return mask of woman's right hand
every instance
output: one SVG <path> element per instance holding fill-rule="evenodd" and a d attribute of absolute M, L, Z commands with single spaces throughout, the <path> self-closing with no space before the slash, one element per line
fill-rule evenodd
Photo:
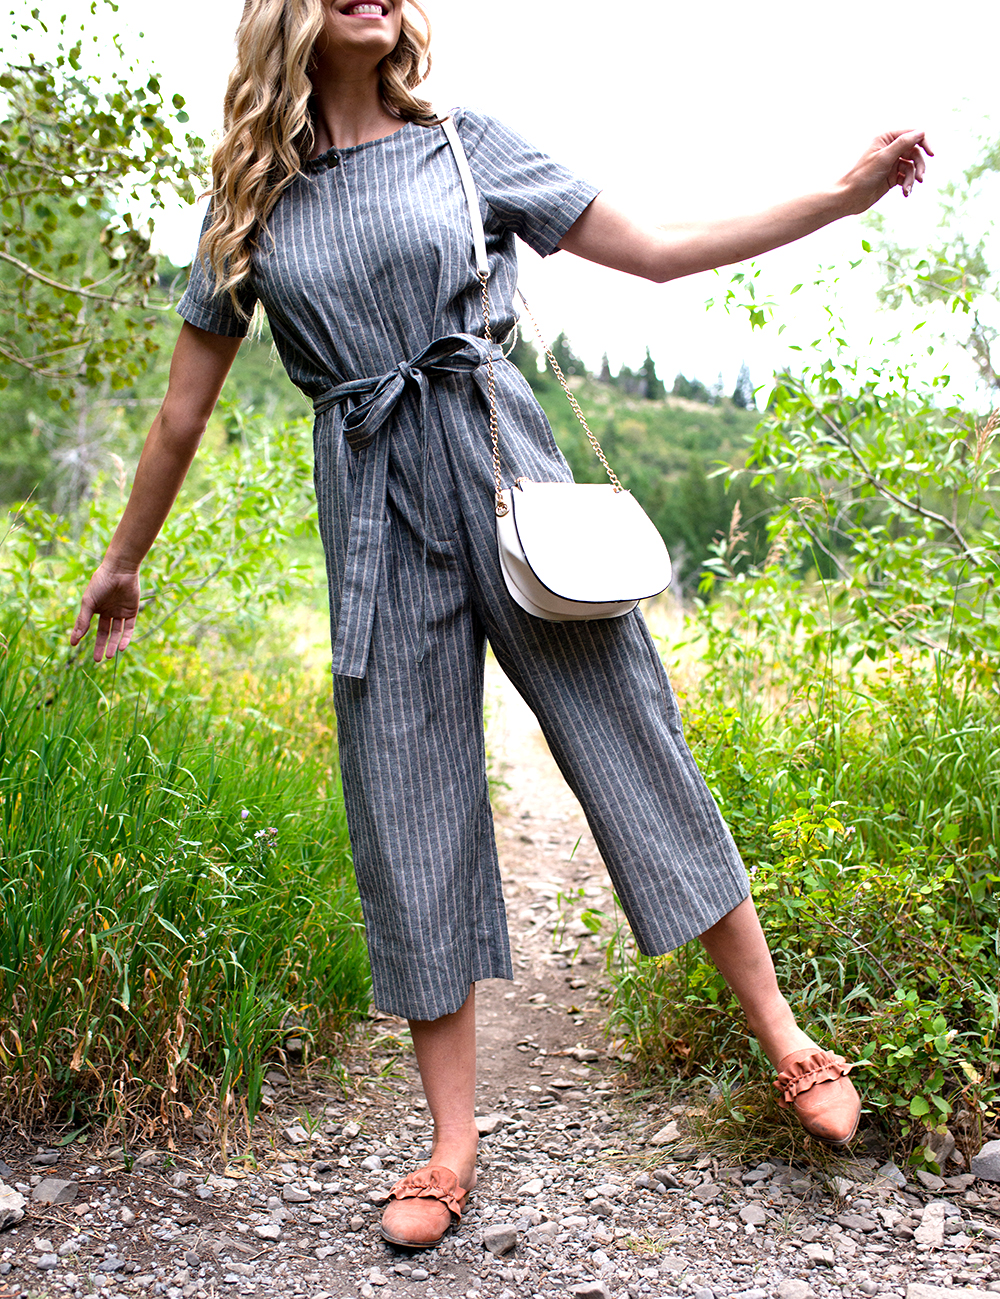
<path fill-rule="evenodd" d="M 71 633 L 71 646 L 77 646 L 88 633 L 94 615 L 98 617 L 97 634 L 94 655 L 94 662 L 113 658 L 116 653 L 126 649 L 133 634 L 140 601 L 140 587 L 138 571 L 116 571 L 105 560 L 93 575 L 84 593 L 80 611 Z"/>

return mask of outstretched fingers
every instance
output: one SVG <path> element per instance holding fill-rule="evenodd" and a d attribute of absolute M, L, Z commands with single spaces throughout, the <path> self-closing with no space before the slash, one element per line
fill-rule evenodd
<path fill-rule="evenodd" d="M 922 130 L 890 131 L 880 139 L 884 155 L 889 163 L 887 181 L 889 189 L 899 186 L 905 196 L 909 196 L 915 183 L 923 183 L 926 170 L 927 157 L 935 156 Z"/>

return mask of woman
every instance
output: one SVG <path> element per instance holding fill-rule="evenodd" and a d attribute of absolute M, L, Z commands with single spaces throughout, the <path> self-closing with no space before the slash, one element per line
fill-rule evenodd
<path fill-rule="evenodd" d="M 675 702 L 640 615 L 571 625 L 537 621 L 511 602 L 500 575 L 495 541 L 485 361 L 488 357 L 467 207 L 453 156 L 432 109 L 412 94 L 426 68 L 427 36 L 412 20 L 410 0 L 247 0 L 226 102 L 226 134 L 215 155 L 212 209 L 180 313 L 185 319 L 172 360 L 168 392 L 147 440 L 122 522 L 85 595 L 71 638 L 76 645 L 98 615 L 95 659 L 110 658 L 129 644 L 139 605 L 138 569 L 173 503 L 258 300 L 263 303 L 288 374 L 315 400 L 316 488 L 330 584 L 338 738 L 354 858 L 365 914 L 377 1006 L 407 1017 L 435 1130 L 431 1164 L 399 1182 L 383 1216 L 385 1238 L 412 1247 L 433 1245 L 459 1216 L 476 1178 L 474 983 L 511 973 L 485 772 L 481 718 L 485 641 L 536 712 L 555 757 L 582 804 L 643 952 L 662 954 L 697 934 L 735 992 L 799 1119 L 819 1138 L 842 1144 L 853 1135 L 861 1108 L 844 1060 L 818 1048 L 798 1025 L 779 989 L 740 858 L 684 742 Z M 649 228 L 492 120 L 460 110 L 454 117 L 479 190 L 489 248 L 495 337 L 512 327 L 516 233 L 544 255 L 559 249 L 659 282 L 752 257 L 868 207 L 898 184 L 908 196 L 930 152 L 920 131 L 885 134 L 832 189 L 735 220 Z M 516 369 L 495 360 L 505 476 L 549 480 L 570 477 L 542 415 Z"/>

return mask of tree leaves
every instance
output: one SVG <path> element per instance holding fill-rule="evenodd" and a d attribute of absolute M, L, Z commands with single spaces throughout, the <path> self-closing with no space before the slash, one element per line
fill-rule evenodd
<path fill-rule="evenodd" d="M 51 398 L 67 410 L 82 390 L 109 380 L 112 388 L 121 388 L 146 366 L 151 306 L 157 305 L 156 259 L 151 252 L 152 223 L 139 217 L 140 210 L 156 210 L 175 194 L 193 203 L 203 143 L 189 136 L 177 142 L 158 78 L 153 74 L 138 82 L 130 74 L 117 40 L 112 45 L 113 70 L 99 77 L 82 69 L 82 43 L 67 41 L 65 14 L 59 21 L 57 54 L 44 59 L 28 52 L 0 72 L 0 240 L 0 375 L 7 381 L 20 370 L 48 381 Z M 21 29 L 37 41 L 49 31 L 36 8 Z M 175 94 L 170 101 L 177 122 L 185 101 Z M 114 12 L 118 5 L 101 0 Z"/>

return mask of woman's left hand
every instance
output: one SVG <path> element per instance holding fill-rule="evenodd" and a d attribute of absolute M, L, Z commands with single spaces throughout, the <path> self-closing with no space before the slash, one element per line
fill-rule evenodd
<path fill-rule="evenodd" d="M 839 186 L 848 198 L 848 212 L 857 214 L 865 211 L 892 189 L 898 186 L 902 189 L 904 197 L 909 197 L 915 183 L 923 183 L 927 157 L 934 156 L 922 130 L 887 131 L 876 138 L 858 161 L 841 179 Z"/>

